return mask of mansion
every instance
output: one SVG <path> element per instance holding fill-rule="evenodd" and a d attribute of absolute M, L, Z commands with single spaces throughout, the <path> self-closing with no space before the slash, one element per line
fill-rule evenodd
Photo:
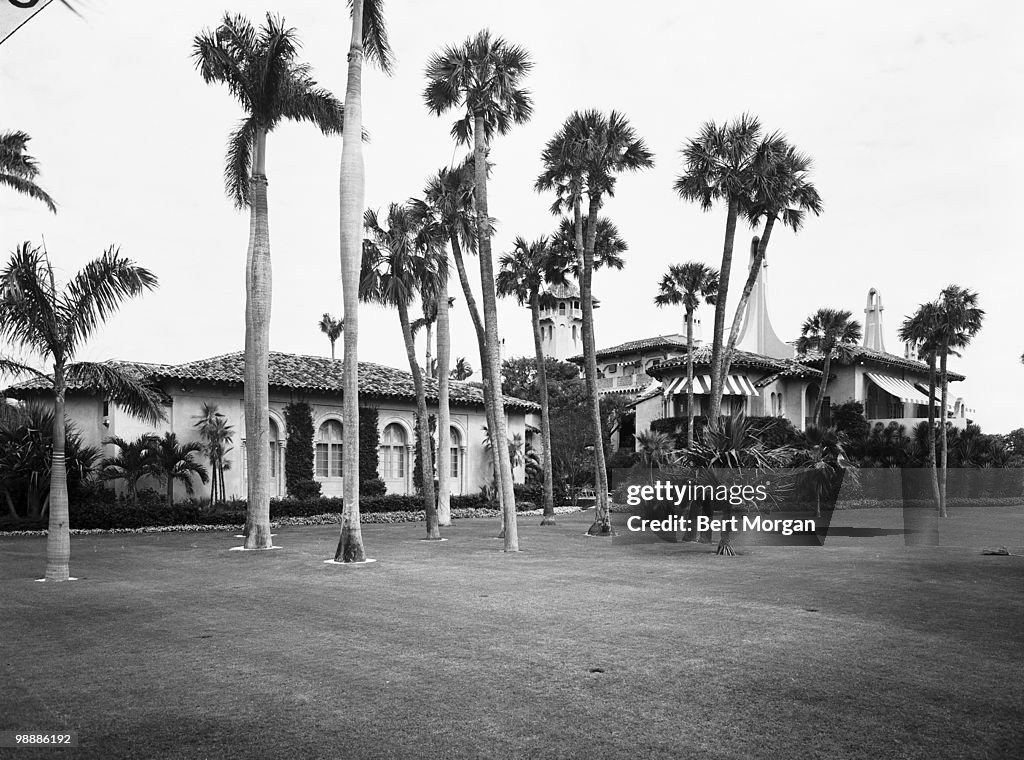
<path fill-rule="evenodd" d="M 112 435 L 130 441 L 143 434 L 174 432 L 181 443 L 201 440 L 195 425 L 205 404 L 214 404 L 234 430 L 233 449 L 228 453 L 225 480 L 227 498 L 245 498 L 247 481 L 245 416 L 243 398 L 244 355 L 240 352 L 173 366 L 114 361 L 157 390 L 164 399 L 166 420 L 156 425 L 144 423 L 88 387 L 68 387 L 65 415 L 75 424 L 86 445 L 99 446 L 105 456 L 116 456 L 116 447 L 102 442 Z M 292 402 L 305 401 L 311 408 L 314 427 L 315 479 L 321 483 L 323 496 L 342 496 L 341 450 L 344 419 L 342 412 L 342 360 L 271 352 L 269 366 L 270 406 L 271 496 L 285 497 L 284 458 L 286 446 L 284 408 Z M 380 440 L 378 471 L 390 494 L 414 494 L 413 475 L 416 400 L 411 373 L 374 363 L 359 362 L 360 406 L 377 408 Z M 451 380 L 450 384 L 451 442 L 452 461 L 449 476 L 452 495 L 476 493 L 492 479 L 490 457 L 485 446 L 486 424 L 482 389 L 476 384 Z M 509 439 L 520 438 L 526 445 L 539 428 L 539 407 L 531 402 L 506 396 L 505 405 Z M 30 400 L 38 398 L 52 404 L 52 385 L 35 377 L 6 390 L 9 397 Z M 425 379 L 429 414 L 437 413 L 438 388 L 436 380 Z M 515 482 L 524 482 L 525 470 L 522 463 L 513 471 Z M 185 497 L 184 489 L 175 492 L 177 498 Z M 143 480 L 140 487 L 154 485 Z"/>
<path fill-rule="evenodd" d="M 797 355 L 793 344 L 778 337 L 770 320 L 767 299 L 767 263 L 765 259 L 754 286 L 726 381 L 721 412 L 727 416 L 741 411 L 750 416 L 782 416 L 800 430 L 809 425 L 822 378 L 823 356 L 818 354 Z M 871 424 L 895 422 L 909 430 L 928 418 L 928 364 L 911 357 L 908 347 L 901 356 L 887 352 L 884 345 L 881 296 L 873 287 L 867 295 L 862 345 L 850 347 L 845 362 L 833 356 L 823 409 L 827 425 L 831 405 L 852 400 L 861 403 Z M 619 446 L 632 446 L 635 432 L 649 430 L 653 420 L 687 416 L 687 346 L 685 334 L 670 334 L 631 341 L 597 351 L 599 393 L 627 396 L 634 418 L 625 420 L 618 434 Z M 706 415 L 710 394 L 711 345 L 698 340 L 699 322 L 695 319 L 694 378 L 694 416 Z M 954 391 L 950 397 L 947 421 L 956 426 L 966 426 L 968 409 Z M 557 301 L 551 312 L 573 317 L 572 307 L 562 308 L 563 300 L 553 293 Z M 582 364 L 582 356 L 553 352 L 548 355 Z M 949 381 L 963 381 L 964 376 L 950 371 Z"/>

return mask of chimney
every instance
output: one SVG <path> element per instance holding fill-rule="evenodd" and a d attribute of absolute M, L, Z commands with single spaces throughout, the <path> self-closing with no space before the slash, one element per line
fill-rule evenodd
<path fill-rule="evenodd" d="M 865 324 L 863 342 L 865 348 L 885 352 L 882 322 L 882 314 L 883 308 L 880 295 L 876 288 L 871 288 L 868 293 L 865 311 Z"/>

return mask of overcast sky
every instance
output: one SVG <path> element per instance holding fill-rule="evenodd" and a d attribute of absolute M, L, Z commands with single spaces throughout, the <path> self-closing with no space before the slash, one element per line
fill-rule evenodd
<path fill-rule="evenodd" d="M 598 346 L 681 330 L 681 314 L 652 305 L 657 280 L 670 263 L 696 259 L 719 265 L 726 212 L 720 206 L 708 213 L 678 199 L 671 187 L 681 168 L 679 149 L 707 120 L 724 121 L 748 110 L 811 156 L 826 212 L 798 233 L 775 231 L 769 251 L 769 301 L 775 328 L 784 340 L 794 339 L 804 318 L 819 307 L 848 308 L 861 320 L 869 287 L 883 294 L 886 349 L 903 354 L 895 334 L 901 319 L 952 281 L 977 290 L 987 314 L 983 331 L 954 367 L 969 379 L 953 386 L 988 433 L 1024 426 L 1021 251 L 1010 225 L 1021 204 L 1022 49 L 1015 38 L 1024 19 L 1018 2 L 733 2 L 729 3 L 503 0 L 388 0 L 387 14 L 398 65 L 392 78 L 370 68 L 364 78 L 364 120 L 373 140 L 366 147 L 367 203 L 376 209 L 420 193 L 426 176 L 465 154 L 448 137 L 454 115 L 436 118 L 423 106 L 424 66 L 431 53 L 485 27 L 529 49 L 536 66 L 527 81 L 536 105 L 533 120 L 492 145 L 491 213 L 499 220 L 494 252 L 507 251 L 516 235 L 534 238 L 554 230 L 549 198 L 532 192 L 541 148 L 573 109 L 622 110 L 655 154 L 656 168 L 622 180 L 605 209 L 630 245 L 625 271 L 596 276 Z M 45 241 L 54 263 L 71 273 L 112 243 L 159 276 L 160 288 L 115 316 L 83 356 L 174 363 L 240 350 L 243 344 L 244 263 L 249 219 L 225 197 L 222 178 L 225 140 L 243 112 L 223 86 L 204 85 L 190 58 L 192 37 L 229 9 L 259 21 L 269 9 L 297 28 L 318 81 L 344 97 L 348 20 L 344 2 L 305 1 L 132 3 L 121 0 L 83 0 L 84 21 L 54 3 L 0 47 L 1 130 L 26 130 L 42 170 L 40 181 L 61 206 L 55 217 L 39 204 L 0 188 L 0 241 L 8 252 L 21 240 Z M 324 311 L 341 314 L 338 236 L 339 138 L 325 138 L 309 125 L 283 124 L 267 140 L 274 292 L 271 344 L 274 350 L 329 356 L 329 344 L 315 324 Z M 364 306 L 360 358 L 407 368 L 396 314 Z M 528 312 L 507 301 L 499 311 L 507 355 L 533 354 Z M 453 353 L 479 365 L 472 328 L 460 296 L 453 321 Z M 733 287 L 739 292 L 751 231 L 740 227 Z"/>

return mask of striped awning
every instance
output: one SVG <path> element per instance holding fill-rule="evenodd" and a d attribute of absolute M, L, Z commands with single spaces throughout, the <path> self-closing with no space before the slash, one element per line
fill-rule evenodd
<path fill-rule="evenodd" d="M 924 405 L 929 403 L 928 398 L 910 383 L 902 379 L 873 373 L 864 373 L 880 389 L 905 402 Z"/>
<path fill-rule="evenodd" d="M 725 386 L 723 390 L 723 395 L 738 395 L 755 396 L 760 395 L 746 375 L 730 375 L 725 378 Z M 688 384 L 686 376 L 672 378 L 664 387 L 664 396 L 688 393 Z M 693 389 L 694 395 L 703 395 L 710 394 L 711 380 L 710 375 L 695 375 L 693 379 L 694 383 Z"/>
<path fill-rule="evenodd" d="M 914 383 L 915 387 L 927 398 L 928 394 L 928 389 L 926 384 L 918 383 Z M 936 406 L 940 406 L 941 404 L 940 392 L 938 388 L 936 388 L 932 403 Z"/>

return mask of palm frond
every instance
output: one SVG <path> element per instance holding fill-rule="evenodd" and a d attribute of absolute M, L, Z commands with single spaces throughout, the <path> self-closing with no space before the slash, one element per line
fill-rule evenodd
<path fill-rule="evenodd" d="M 158 423 L 166 418 L 163 402 L 157 393 L 125 369 L 109 363 L 79 362 L 66 366 L 66 381 L 99 391 L 128 411 L 132 415 L 152 424 Z"/>
<path fill-rule="evenodd" d="M 363 0 L 363 27 L 362 38 L 364 53 L 367 59 L 373 62 L 386 74 L 391 74 L 393 70 L 394 56 L 389 40 L 384 14 L 384 0 Z M 347 0 L 350 10 L 352 9 L 352 0 Z"/>

